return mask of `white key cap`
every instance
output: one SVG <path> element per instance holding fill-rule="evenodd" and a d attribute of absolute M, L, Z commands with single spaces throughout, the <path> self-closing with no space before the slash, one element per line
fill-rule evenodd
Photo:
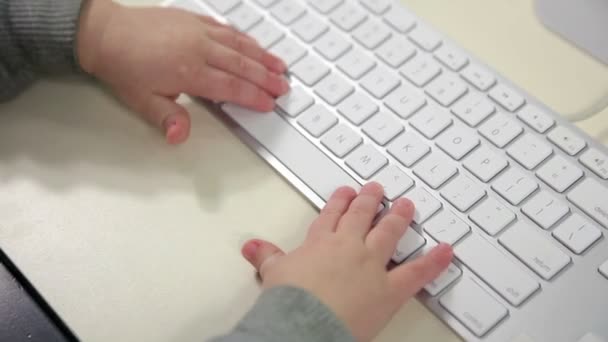
<path fill-rule="evenodd" d="M 468 88 L 460 79 L 452 75 L 443 74 L 431 82 L 426 89 L 426 93 L 442 105 L 446 107 L 450 106 L 467 92 Z"/>
<path fill-rule="evenodd" d="M 480 144 L 479 138 L 472 132 L 459 126 L 454 126 L 447 130 L 436 139 L 436 145 L 449 155 L 456 160 L 460 160 L 471 151 Z"/>
<path fill-rule="evenodd" d="M 424 237 L 423 237 L 410 227 L 409 227 L 403 236 L 399 241 L 392 259 L 396 263 L 400 263 L 404 261 L 425 245 L 426 241 Z"/>
<path fill-rule="evenodd" d="M 277 2 L 279 0 L 256 0 L 256 4 L 257 3 L 261 6 L 265 8 L 267 8 L 271 6 Z"/>
<path fill-rule="evenodd" d="M 312 55 L 308 55 L 302 59 L 293 66 L 291 70 L 293 74 L 305 84 L 309 86 L 313 86 L 330 73 L 330 69 L 318 58 Z"/>
<path fill-rule="evenodd" d="M 384 13 L 391 7 L 392 1 L 393 0 L 359 0 L 359 2 L 369 10 L 378 15 L 380 15 Z"/>
<path fill-rule="evenodd" d="M 385 99 L 384 104 L 403 119 L 407 119 L 426 104 L 426 99 L 421 93 L 405 85 L 403 85 L 396 89 Z"/>
<path fill-rule="evenodd" d="M 360 83 L 362 87 L 375 97 L 379 99 L 382 99 L 389 93 L 394 89 L 399 86 L 401 82 L 399 77 L 393 72 L 382 66 L 378 66 L 373 70 L 363 77 Z"/>
<path fill-rule="evenodd" d="M 608 156 L 599 150 L 594 148 L 591 148 L 582 154 L 580 158 L 580 162 L 604 180 L 608 179 Z"/>
<path fill-rule="evenodd" d="M 430 296 L 436 296 L 442 291 L 450 285 L 461 276 L 462 272 L 458 267 L 453 264 L 450 264 L 447 269 L 443 272 L 434 280 L 427 284 L 424 288 Z"/>
<path fill-rule="evenodd" d="M 314 90 L 316 94 L 322 98 L 328 103 L 333 106 L 339 103 L 352 93 L 354 92 L 354 87 L 349 83 L 341 76 L 335 73 L 326 77 L 315 86 Z"/>
<path fill-rule="evenodd" d="M 458 175 L 441 190 L 441 196 L 444 198 L 460 211 L 465 212 L 469 210 L 473 205 L 485 197 L 486 191 L 475 183 L 475 182 L 466 176 L 462 175 Z"/>
<path fill-rule="evenodd" d="M 380 46 L 376 51 L 376 55 L 391 67 L 395 68 L 399 67 L 416 54 L 416 47 L 406 38 L 402 36 L 394 35 Z"/>
<path fill-rule="evenodd" d="M 597 181 L 593 179 L 587 178 L 577 185 L 567 196 L 568 200 L 574 204 L 598 222 L 605 228 L 608 228 L 608 203 L 606 200 L 606 188 Z"/>
<path fill-rule="evenodd" d="M 376 66 L 376 62 L 370 57 L 366 54 L 362 52 L 359 48 L 356 48 L 351 50 L 346 54 L 339 59 L 337 63 L 338 68 L 346 74 L 353 80 L 357 80 L 364 76 L 368 72 Z"/>
<path fill-rule="evenodd" d="M 549 115 L 544 112 L 534 105 L 528 104 L 518 112 L 517 116 L 520 119 L 533 129 L 540 133 L 545 133 L 549 129 L 554 126 L 555 120 Z"/>
<path fill-rule="evenodd" d="M 434 78 L 441 72 L 441 68 L 438 63 L 428 56 L 420 54 L 417 55 L 400 68 L 400 73 L 418 87 L 422 87 L 432 80 Z"/>
<path fill-rule="evenodd" d="M 491 98 L 498 103 L 511 112 L 514 112 L 518 109 L 525 104 L 525 100 L 519 93 L 507 86 L 503 84 L 499 84 L 492 89 L 489 93 L 490 98 Z"/>
<path fill-rule="evenodd" d="M 457 173 L 457 168 L 447 159 L 437 153 L 432 153 L 417 164 L 413 170 L 414 174 L 420 178 L 433 189 L 437 189 L 453 176 Z"/>
<path fill-rule="evenodd" d="M 388 26 L 378 21 L 374 20 L 367 20 L 366 22 L 359 26 L 353 31 L 352 35 L 355 40 L 368 49 L 374 49 L 376 48 L 385 41 L 391 36 L 391 31 Z"/>
<path fill-rule="evenodd" d="M 552 148 L 547 144 L 531 134 L 526 133 L 509 147 L 506 152 L 510 156 L 524 167 L 529 170 L 536 168 L 540 163 L 550 156 L 553 152 Z"/>
<path fill-rule="evenodd" d="M 539 283 L 521 269 L 520 265 L 514 263 L 509 258 L 479 235 L 473 234 L 458 244 L 454 250 L 455 256 L 468 267 L 506 300 L 514 306 L 518 306 L 523 303 L 526 299 L 540 288 Z"/>
<path fill-rule="evenodd" d="M 400 33 L 405 33 L 412 29 L 416 23 L 415 17 L 407 10 L 402 6 L 392 6 L 392 8 L 385 14 L 384 19 L 387 23 Z"/>
<path fill-rule="evenodd" d="M 509 164 L 507 160 L 494 152 L 486 146 L 482 146 L 476 150 L 463 161 L 463 166 L 486 184 L 489 181 L 508 166 Z"/>
<path fill-rule="evenodd" d="M 546 191 L 541 191 L 526 203 L 522 208 L 522 212 L 541 227 L 544 229 L 548 229 L 570 212 L 569 207 L 556 199 Z"/>
<path fill-rule="evenodd" d="M 496 109 L 493 103 L 484 96 L 475 93 L 471 93 L 466 95 L 452 107 L 452 112 L 467 124 L 472 127 L 476 127 L 482 121 L 495 112 Z"/>
<path fill-rule="evenodd" d="M 513 168 L 511 168 L 504 173 L 495 180 L 491 188 L 513 205 L 518 205 L 538 188 L 538 184 L 533 180 L 524 175 L 523 173 Z"/>
<path fill-rule="evenodd" d="M 280 97 L 276 100 L 276 104 L 283 112 L 292 117 L 296 117 L 297 116 L 314 104 L 314 98 L 305 91 L 300 87 L 294 87 L 287 94 Z"/>
<path fill-rule="evenodd" d="M 415 211 L 413 221 L 418 224 L 422 224 L 442 207 L 441 203 L 431 195 L 424 189 L 420 187 L 416 187 L 409 192 L 403 196 L 411 200 L 415 205 Z"/>
<path fill-rule="evenodd" d="M 599 228 L 592 224 L 580 215 L 576 213 L 574 213 L 558 226 L 553 232 L 553 236 L 573 252 L 579 255 L 583 253 L 586 250 L 602 236 L 602 233 Z"/>
<path fill-rule="evenodd" d="M 346 164 L 362 178 L 367 180 L 373 175 L 387 164 L 388 160 L 373 147 L 370 145 L 365 144 L 356 149 L 346 160 Z"/>
<path fill-rule="evenodd" d="M 584 174 L 582 170 L 561 156 L 557 155 L 546 163 L 537 171 L 536 175 L 556 191 L 562 193 L 580 179 Z"/>
<path fill-rule="evenodd" d="M 362 143 L 362 138 L 350 128 L 347 125 L 339 124 L 322 137 L 321 143 L 331 151 L 335 155 L 341 159 Z"/>
<path fill-rule="evenodd" d="M 410 120 L 410 124 L 429 139 L 433 139 L 440 133 L 452 124 L 453 122 L 452 118 L 441 109 L 429 103 L 425 106 Z"/>
<path fill-rule="evenodd" d="M 228 14 L 226 17 L 228 21 L 240 31 L 247 31 L 253 27 L 256 24 L 262 21 L 263 17 L 253 6 L 246 4 L 242 4 L 230 12 Z"/>
<path fill-rule="evenodd" d="M 450 45 L 444 44 L 435 52 L 435 57 L 445 65 L 449 68 L 454 71 L 458 71 L 464 67 L 468 63 L 468 59 L 464 53 Z"/>
<path fill-rule="evenodd" d="M 367 19 L 367 14 L 353 3 L 347 2 L 334 10 L 329 19 L 339 27 L 346 31 L 351 31 L 360 24 Z"/>
<path fill-rule="evenodd" d="M 234 8 L 241 3 L 241 0 L 205 0 L 206 3 L 216 10 L 221 14 L 225 14 Z"/>
<path fill-rule="evenodd" d="M 608 278 L 608 260 L 602 264 L 599 268 L 599 272 L 605 277 Z"/>
<path fill-rule="evenodd" d="M 430 152 L 430 147 L 415 135 L 411 133 L 406 132 L 393 141 L 389 146 L 388 151 L 389 153 L 406 167 L 410 167 L 428 153 Z"/>
<path fill-rule="evenodd" d="M 573 156 L 577 154 L 587 146 L 586 142 L 580 137 L 576 134 L 570 130 L 561 126 L 559 126 L 554 129 L 548 134 L 547 138 L 557 146 L 570 155 Z"/>
<path fill-rule="evenodd" d="M 469 216 L 470 219 L 487 233 L 492 236 L 494 236 L 504 229 L 508 225 L 516 219 L 516 215 L 512 211 L 501 204 L 496 200 L 490 197 L 489 197 L 474 209 Z"/>
<path fill-rule="evenodd" d="M 289 25 L 306 13 L 306 9 L 299 2 L 291 0 L 283 0 L 271 8 L 271 14 L 278 20 L 285 25 Z"/>
<path fill-rule="evenodd" d="M 366 95 L 360 92 L 355 92 L 339 105 L 338 112 L 346 118 L 355 125 L 359 125 L 370 117 L 379 110 L 378 106 Z"/>
<path fill-rule="evenodd" d="M 424 229 L 434 240 L 452 245 L 453 245 L 463 237 L 470 231 L 470 227 L 448 210 L 443 210 L 424 224 Z"/>
<path fill-rule="evenodd" d="M 270 52 L 279 57 L 289 66 L 293 65 L 307 54 L 306 49 L 295 40 L 286 36 L 285 38 L 281 40 L 270 48 Z"/>
<path fill-rule="evenodd" d="M 560 271 L 568 265 L 571 260 L 569 256 L 564 253 L 548 239 L 539 233 L 536 229 L 529 226 L 522 222 L 519 222 L 501 235 L 499 242 L 512 253 L 545 280 L 550 280 Z"/>
<path fill-rule="evenodd" d="M 307 131 L 313 136 L 318 138 L 336 124 L 338 121 L 335 115 L 328 110 L 325 106 L 319 105 L 314 105 L 314 106 L 305 111 L 302 115 L 298 120 L 298 123 Z"/>
<path fill-rule="evenodd" d="M 312 14 L 306 14 L 294 23 L 292 27 L 293 32 L 301 39 L 305 42 L 310 43 L 314 41 L 327 31 L 329 27 L 321 20 L 316 16 Z"/>
<path fill-rule="evenodd" d="M 419 23 L 409 34 L 409 38 L 420 47 L 425 50 L 431 52 L 438 48 L 442 42 L 441 37 L 438 33 L 431 29 Z"/>
<path fill-rule="evenodd" d="M 368 120 L 362 127 L 363 132 L 367 135 L 379 145 L 384 146 L 404 130 L 403 125 L 392 115 L 382 111 Z"/>
<path fill-rule="evenodd" d="M 340 57 L 350 49 L 351 49 L 352 45 L 343 35 L 336 30 L 328 30 L 314 45 L 314 49 L 323 56 L 330 61 L 334 61 Z"/>
<path fill-rule="evenodd" d="M 261 47 L 267 49 L 274 44 L 280 40 L 286 35 L 275 25 L 269 21 L 262 21 L 251 29 L 248 33 L 250 35 L 255 39 Z"/>
<path fill-rule="evenodd" d="M 504 147 L 523 132 L 523 128 L 516 122 L 505 114 L 503 113 L 497 113 L 482 125 L 479 129 L 480 134 L 481 134 L 489 140 L 495 145 L 500 148 Z"/>
<path fill-rule="evenodd" d="M 396 166 L 394 165 L 389 165 L 389 166 L 380 171 L 374 178 L 373 180 L 384 186 L 385 196 L 390 202 L 401 196 L 406 191 L 410 189 L 414 185 L 414 181 Z"/>
<path fill-rule="evenodd" d="M 477 88 L 482 91 L 486 91 L 496 83 L 496 78 L 489 71 L 482 67 L 476 64 L 469 64 L 462 72 L 462 77 Z"/>
<path fill-rule="evenodd" d="M 447 311 L 453 315 L 474 334 L 479 337 L 483 336 L 495 326 L 499 324 L 508 314 L 508 310 L 494 299 L 484 290 L 472 280 L 467 277 L 462 277 L 447 293 L 440 298 L 439 302 Z"/>
<path fill-rule="evenodd" d="M 338 6 L 344 2 L 344 0 L 308 0 L 309 3 L 322 14 L 326 14 L 332 11 L 338 7 Z"/>

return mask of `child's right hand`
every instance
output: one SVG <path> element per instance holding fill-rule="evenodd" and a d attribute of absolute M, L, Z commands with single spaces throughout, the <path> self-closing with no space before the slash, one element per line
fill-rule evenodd
<path fill-rule="evenodd" d="M 316 296 L 336 314 L 347 326 L 357 341 L 369 341 L 376 336 L 403 304 L 448 267 L 454 253 L 449 245 L 441 244 L 427 254 L 387 272 L 386 265 L 390 260 L 398 242 L 411 222 L 414 211 L 414 204 L 405 198 L 395 201 L 388 214 L 372 229 L 372 222 L 383 196 L 383 188 L 375 182 L 363 187 L 358 196 L 352 188 L 342 188 L 335 192 L 310 228 L 306 241 L 299 248 L 287 254 L 268 242 L 256 240 L 248 242 L 243 248 L 243 255 L 259 272 L 265 288 L 287 285 L 303 288 Z"/>

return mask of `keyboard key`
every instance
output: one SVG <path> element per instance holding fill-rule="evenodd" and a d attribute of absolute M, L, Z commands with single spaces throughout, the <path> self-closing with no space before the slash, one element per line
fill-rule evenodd
<path fill-rule="evenodd" d="M 436 296 L 455 281 L 461 276 L 462 272 L 458 267 L 451 263 L 446 270 L 442 273 L 434 280 L 427 284 L 424 288 L 430 296 Z"/>
<path fill-rule="evenodd" d="M 302 58 L 307 54 L 306 49 L 292 38 L 286 37 L 270 48 L 270 52 L 279 57 L 289 66 L 291 66 Z"/>
<path fill-rule="evenodd" d="M 561 156 L 556 155 L 539 169 L 536 174 L 543 181 L 556 191 L 562 193 L 565 191 L 584 175 L 583 171 Z"/>
<path fill-rule="evenodd" d="M 425 50 L 431 52 L 438 48 L 442 41 L 440 35 L 436 32 L 430 28 L 426 27 L 419 23 L 409 34 L 409 38 L 420 47 Z"/>
<path fill-rule="evenodd" d="M 314 98 L 305 91 L 300 87 L 295 87 L 290 90 L 290 92 L 278 98 L 276 101 L 277 106 L 286 114 L 292 117 L 296 117 L 304 111 L 314 104 Z"/>
<path fill-rule="evenodd" d="M 376 48 L 385 41 L 391 36 L 391 30 L 384 24 L 378 21 L 374 20 L 368 20 L 354 30 L 352 35 L 355 40 L 368 49 L 374 49 Z"/>
<path fill-rule="evenodd" d="M 503 84 L 499 84 L 492 89 L 489 93 L 489 97 L 491 98 L 510 112 L 514 112 L 518 109 L 525 104 L 525 99 L 518 93 L 514 90 L 507 86 Z"/>
<path fill-rule="evenodd" d="M 579 255 L 586 251 L 591 245 L 601 238 L 602 234 L 599 228 L 589 222 L 579 214 L 574 213 L 558 226 L 553 232 L 554 237 L 573 252 Z"/>
<path fill-rule="evenodd" d="M 487 233 L 492 236 L 496 235 L 512 222 L 516 219 L 516 215 L 509 209 L 496 200 L 490 197 L 489 197 L 473 210 L 469 216 L 470 219 Z"/>
<path fill-rule="evenodd" d="M 316 94 L 326 101 L 328 103 L 333 106 L 337 105 L 339 103 L 352 93 L 354 92 L 354 87 L 349 83 L 341 76 L 334 73 L 325 78 L 316 85 L 314 90 Z"/>
<path fill-rule="evenodd" d="M 268 8 L 276 3 L 279 0 L 256 0 L 256 3 L 264 8 Z"/>
<path fill-rule="evenodd" d="M 586 142 L 576 134 L 570 130 L 562 126 L 558 126 L 549 133 L 547 137 L 549 140 L 565 152 L 572 156 L 577 154 L 587 146 Z"/>
<path fill-rule="evenodd" d="M 549 229 L 556 223 L 569 213 L 570 209 L 569 207 L 556 199 L 546 191 L 541 191 L 527 202 L 522 208 L 522 212 L 532 220 L 538 224 L 542 229 Z"/>
<path fill-rule="evenodd" d="M 430 147 L 423 142 L 422 140 L 412 133 L 406 132 L 391 142 L 388 148 L 388 152 L 396 159 L 406 167 L 410 167 L 423 157 L 430 152 Z"/>
<path fill-rule="evenodd" d="M 357 148 L 346 160 L 346 164 L 362 178 L 366 180 L 370 178 L 388 163 L 387 158 L 382 155 L 375 148 L 370 145 L 365 144 Z"/>
<path fill-rule="evenodd" d="M 401 263 L 411 256 L 426 244 L 426 239 L 419 234 L 413 229 L 409 227 L 403 237 L 399 241 L 392 259 L 396 263 Z"/>
<path fill-rule="evenodd" d="M 292 27 L 293 32 L 302 40 L 307 43 L 312 43 L 317 39 L 329 29 L 328 25 L 316 16 L 312 14 L 306 14 L 294 23 Z"/>
<path fill-rule="evenodd" d="M 389 166 L 380 171 L 374 178 L 373 180 L 384 186 L 385 196 L 390 202 L 401 196 L 405 192 L 414 186 L 414 181 L 396 166 L 394 165 L 389 165 Z"/>
<path fill-rule="evenodd" d="M 317 104 L 305 111 L 302 115 L 298 120 L 299 124 L 314 137 L 318 138 L 332 127 L 337 124 L 338 121 L 335 115 L 328 110 L 325 106 L 319 105 Z"/>
<path fill-rule="evenodd" d="M 471 63 L 462 71 L 461 76 L 466 80 L 477 88 L 482 91 L 486 91 L 496 83 L 496 77 L 487 70 L 479 65 Z"/>
<path fill-rule="evenodd" d="M 518 112 L 517 117 L 539 133 L 544 133 L 548 130 L 555 125 L 555 120 L 550 116 L 541 110 L 537 107 L 533 105 L 528 104 Z"/>
<path fill-rule="evenodd" d="M 306 9 L 298 2 L 290 0 L 281 0 L 279 3 L 272 7 L 271 14 L 284 25 L 289 25 L 291 24 L 306 13 Z"/>
<path fill-rule="evenodd" d="M 424 224 L 424 230 L 436 241 L 446 243 L 453 245 L 469 233 L 470 227 L 448 210 L 443 210 Z"/>
<path fill-rule="evenodd" d="M 393 0 L 359 0 L 360 4 L 364 6 L 370 11 L 378 15 L 380 15 L 384 13 L 391 7 L 392 1 Z"/>
<path fill-rule="evenodd" d="M 382 66 L 378 66 L 373 70 L 365 76 L 363 78 L 360 83 L 362 87 L 375 97 L 379 99 L 383 99 L 387 95 L 394 89 L 399 86 L 401 82 L 398 76 L 397 76 L 386 68 Z"/>
<path fill-rule="evenodd" d="M 517 306 L 521 305 L 526 299 L 540 288 L 539 283 L 521 269 L 521 267 L 510 260 L 499 250 L 479 235 L 473 234 L 458 244 L 454 250 L 455 256 L 512 305 Z"/>
<path fill-rule="evenodd" d="M 359 49 L 356 48 L 349 51 L 348 53 L 341 57 L 337 63 L 337 67 L 342 71 L 349 77 L 354 80 L 358 80 L 366 74 L 376 66 L 376 62 L 370 57 Z"/>
<path fill-rule="evenodd" d="M 495 112 L 496 109 L 493 103 L 484 96 L 475 93 L 471 93 L 466 95 L 452 107 L 452 112 L 467 124 L 472 127 L 476 127 L 482 121 Z"/>
<path fill-rule="evenodd" d="M 426 93 L 437 101 L 437 102 L 446 107 L 450 106 L 467 92 L 468 89 L 466 85 L 459 79 L 451 75 L 444 74 L 438 77 L 429 84 L 426 89 Z"/>
<path fill-rule="evenodd" d="M 251 29 L 248 34 L 256 40 L 261 47 L 267 49 L 274 44 L 281 40 L 285 35 L 279 28 L 269 21 L 262 21 Z"/>
<path fill-rule="evenodd" d="M 602 264 L 599 268 L 599 272 L 605 277 L 608 279 L 608 260 Z"/>
<path fill-rule="evenodd" d="M 366 20 L 367 15 L 364 11 L 359 8 L 354 4 L 347 2 L 335 9 L 330 16 L 330 20 L 339 27 L 345 31 L 350 32 L 360 24 Z"/>
<path fill-rule="evenodd" d="M 432 188 L 437 189 L 458 172 L 457 168 L 447 159 L 441 156 L 437 153 L 432 153 L 426 157 L 414 167 L 413 172 L 417 176 Z"/>
<path fill-rule="evenodd" d="M 384 16 L 384 20 L 397 31 L 401 33 L 405 33 L 411 30 L 416 24 L 416 20 L 412 14 L 402 6 L 393 6 Z"/>
<path fill-rule="evenodd" d="M 577 185 L 575 187 L 567 196 L 568 200 L 574 204 L 591 217 L 601 224 L 604 228 L 608 228 L 608 201 L 606 201 L 606 193 L 607 189 L 594 179 L 587 178 Z"/>
<path fill-rule="evenodd" d="M 485 183 L 489 182 L 492 179 L 509 165 L 508 161 L 504 158 L 485 146 L 481 146 L 465 159 L 463 163 L 463 166 L 478 178 Z"/>
<path fill-rule="evenodd" d="M 404 65 L 400 69 L 400 73 L 415 85 L 419 87 L 423 87 L 440 73 L 441 73 L 441 68 L 437 62 L 425 55 L 418 54 Z"/>
<path fill-rule="evenodd" d="M 357 126 L 361 124 L 379 110 L 378 106 L 366 95 L 360 92 L 355 92 L 339 105 L 338 112 L 351 122 Z"/>
<path fill-rule="evenodd" d="M 216 10 L 221 14 L 225 14 L 236 7 L 240 4 L 241 4 L 241 0 L 205 0 L 206 3 Z"/>
<path fill-rule="evenodd" d="M 518 205 L 538 188 L 538 183 L 524 175 L 523 173 L 513 168 L 511 168 L 504 173 L 495 180 L 491 188 L 513 205 Z"/>
<path fill-rule="evenodd" d="M 531 269 L 545 280 L 550 280 L 570 263 L 571 258 L 554 245 L 551 240 L 542 235 L 535 229 L 522 222 L 518 223 L 503 233 L 499 239 L 500 243 L 524 263 Z"/>
<path fill-rule="evenodd" d="M 453 126 L 439 136 L 436 141 L 437 146 L 449 155 L 456 160 L 460 160 L 471 151 L 480 144 L 479 138 L 468 130 L 458 126 Z"/>
<path fill-rule="evenodd" d="M 512 119 L 503 113 L 498 113 L 487 121 L 479 128 L 479 132 L 496 146 L 500 148 L 504 147 L 523 132 L 523 128 Z"/>
<path fill-rule="evenodd" d="M 345 156 L 362 143 L 363 139 L 350 128 L 347 125 L 339 124 L 322 137 L 321 143 L 331 151 L 335 155 L 339 158 L 343 158 Z"/>
<path fill-rule="evenodd" d="M 547 144 L 542 141 L 531 134 L 526 133 L 509 147 L 506 151 L 507 154 L 527 169 L 531 170 L 535 168 L 543 161 L 550 156 L 553 152 L 552 148 Z"/>
<path fill-rule="evenodd" d="M 415 187 L 414 189 L 405 194 L 404 198 L 405 197 L 411 200 L 415 205 L 415 211 L 414 215 L 413 220 L 416 224 L 421 224 L 424 222 L 434 214 L 441 209 L 442 206 L 441 203 L 424 189 L 420 187 Z"/>
<path fill-rule="evenodd" d="M 468 59 L 464 53 L 453 47 L 448 45 L 444 44 L 435 52 L 435 57 L 445 65 L 449 68 L 454 71 L 458 71 L 464 67 L 468 63 Z"/>
<path fill-rule="evenodd" d="M 314 45 L 314 49 L 325 58 L 330 61 L 334 61 L 340 57 L 352 48 L 352 44 L 341 34 L 334 30 L 328 30 Z"/>
<path fill-rule="evenodd" d="M 390 66 L 397 69 L 399 67 L 416 54 L 416 47 L 406 38 L 402 36 L 393 36 L 385 42 L 376 51 L 376 56 L 378 57 Z"/>
<path fill-rule="evenodd" d="M 334 10 L 335 9 L 345 1 L 343 0 L 308 0 L 309 3 L 317 10 L 322 14 L 326 14 Z"/>
<path fill-rule="evenodd" d="M 452 124 L 453 122 L 450 116 L 445 113 L 444 110 L 430 104 L 426 104 L 410 121 L 410 124 L 426 137 L 429 139 L 433 139 Z"/>
<path fill-rule="evenodd" d="M 417 91 L 405 85 L 404 84 L 390 93 L 383 103 L 391 110 L 402 118 L 407 119 L 426 104 L 426 100 L 424 96 Z"/>
<path fill-rule="evenodd" d="M 467 277 L 462 277 L 448 292 L 441 297 L 439 301 L 440 305 L 453 315 L 466 327 L 474 334 L 479 337 L 483 336 L 508 316 L 508 310 L 497 301 L 471 279 Z"/>
<path fill-rule="evenodd" d="M 404 129 L 403 125 L 392 115 L 381 111 L 368 120 L 362 127 L 362 131 L 372 139 L 376 143 L 381 146 L 385 145 L 403 131 Z"/>
<path fill-rule="evenodd" d="M 308 55 L 295 64 L 291 70 L 293 74 L 305 84 L 309 86 L 313 86 L 330 73 L 330 69 L 318 58 L 312 55 Z"/>
<path fill-rule="evenodd" d="M 228 21 L 240 31 L 247 31 L 262 20 L 263 16 L 253 7 L 247 4 L 242 4 L 230 12 L 228 14 L 226 17 Z"/>
<path fill-rule="evenodd" d="M 589 169 L 604 180 L 608 179 L 608 156 L 599 150 L 595 148 L 589 148 L 586 152 L 582 154 L 580 158 L 580 162 Z"/>
<path fill-rule="evenodd" d="M 441 196 L 453 205 L 457 209 L 462 212 L 466 212 L 475 204 L 485 197 L 486 191 L 484 190 L 468 177 L 463 175 L 458 175 L 445 186 L 441 191 Z"/>

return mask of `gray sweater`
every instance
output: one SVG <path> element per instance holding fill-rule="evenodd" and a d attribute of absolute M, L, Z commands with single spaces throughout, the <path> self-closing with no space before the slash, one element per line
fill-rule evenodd
<path fill-rule="evenodd" d="M 0 102 L 10 100 L 34 81 L 40 75 L 56 73 L 79 72 L 78 62 L 75 54 L 76 36 L 79 14 L 82 0 L 0 0 Z M 326 341 L 349 342 L 355 340 L 329 308 L 308 292 L 292 287 L 279 287 L 267 290 L 261 295 L 255 305 L 228 335 L 213 339 L 213 342 L 284 342 Z"/>

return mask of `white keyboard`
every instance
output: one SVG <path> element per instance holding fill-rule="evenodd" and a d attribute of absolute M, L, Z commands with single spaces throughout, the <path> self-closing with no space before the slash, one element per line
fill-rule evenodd
<path fill-rule="evenodd" d="M 448 40 L 400 4 L 389 0 L 176 0 L 169 4 L 222 18 L 256 38 L 265 47 L 288 62 L 293 86 L 291 93 L 277 100 L 277 111 L 261 115 L 230 104 L 221 105 L 222 115 L 242 138 L 320 208 L 336 187 L 347 184 L 356 188 L 372 180 L 385 185 L 387 203 L 404 195 L 416 203 L 415 223 L 395 250 L 394 262 L 401 263 L 424 253 L 440 241 L 454 245 L 456 259 L 449 269 L 417 296 L 424 304 L 464 339 L 472 341 L 510 341 L 523 334 L 535 341 L 577 341 L 585 336 L 608 339 L 608 245 L 603 237 L 608 227 L 608 154 L 605 148 Z"/>

